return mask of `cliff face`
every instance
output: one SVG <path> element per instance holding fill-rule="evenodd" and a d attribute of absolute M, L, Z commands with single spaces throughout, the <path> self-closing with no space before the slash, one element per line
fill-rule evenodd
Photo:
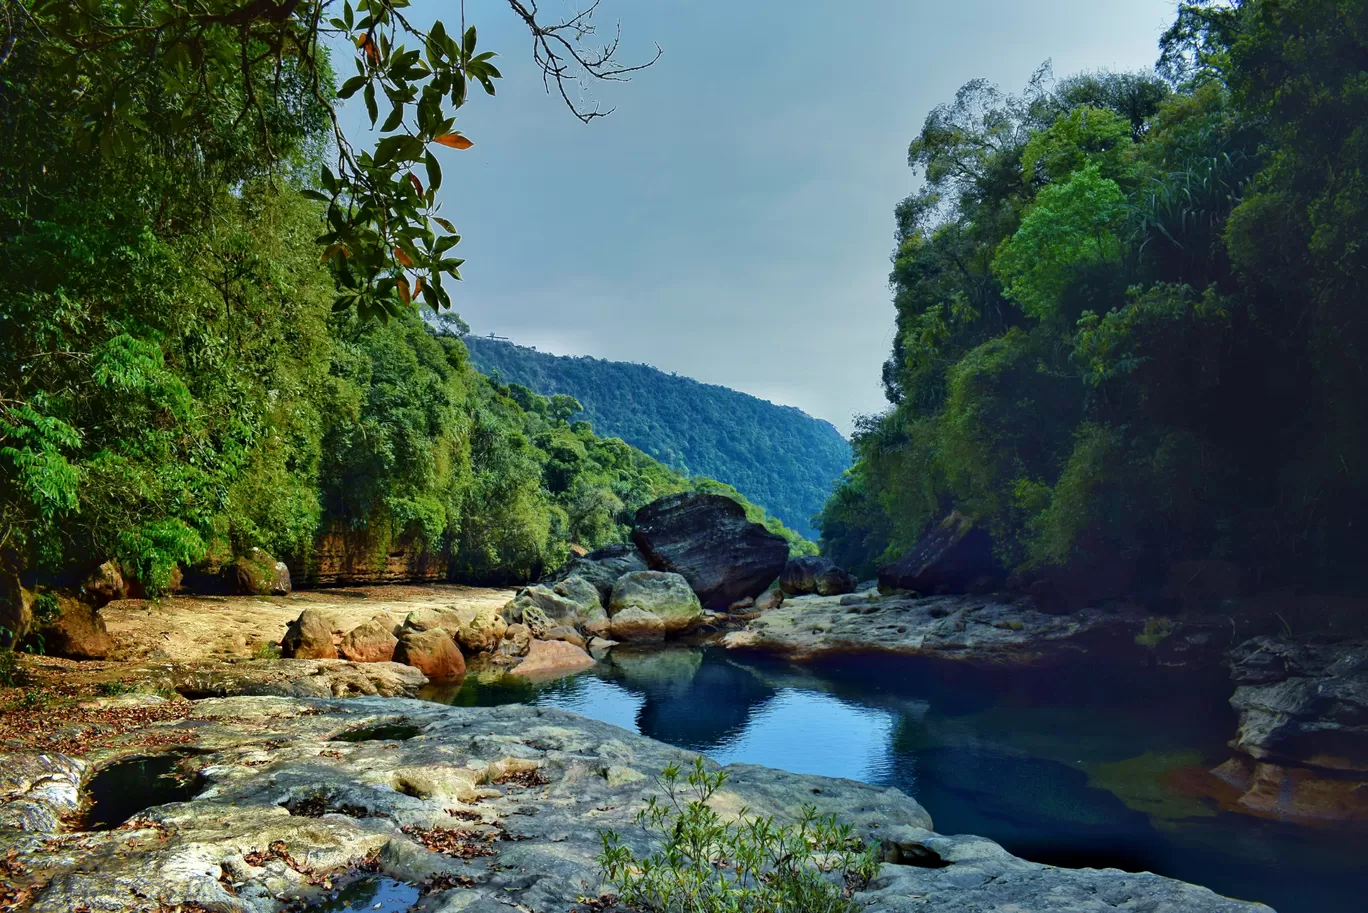
<path fill-rule="evenodd" d="M 782 406 L 724 387 L 670 374 L 646 365 L 548 354 L 503 341 L 469 336 L 465 340 L 473 363 L 484 373 L 547 395 L 564 394 L 575 397 L 584 407 L 582 415 L 601 436 L 618 437 L 673 468 L 723 481 L 806 537 L 816 538 L 810 519 L 820 511 L 838 479 L 852 462 L 850 445 L 831 424 L 787 406 Z"/>
<path fill-rule="evenodd" d="M 451 556 L 444 551 L 439 553 L 426 551 L 409 539 L 401 539 L 382 549 L 365 531 L 350 531 L 333 528 L 317 538 L 312 558 L 313 564 L 306 575 L 307 583 L 316 586 L 395 583 L 425 583 L 447 580 Z"/>

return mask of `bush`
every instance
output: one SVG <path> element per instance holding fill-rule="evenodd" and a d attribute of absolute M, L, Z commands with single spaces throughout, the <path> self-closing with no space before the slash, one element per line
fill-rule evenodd
<path fill-rule="evenodd" d="M 797 823 L 777 827 L 773 817 L 750 816 L 745 808 L 734 821 L 726 821 L 708 803 L 728 778 L 725 772 L 709 773 L 700 757 L 680 783 L 681 768 L 675 763 L 663 770 L 660 782 L 667 795 L 664 803 L 653 797 L 635 820 L 661 847 L 647 857 L 638 857 L 614 831 L 600 831 L 603 848 L 597 860 L 606 883 L 617 886 L 620 901 L 630 909 L 663 913 L 764 913 L 771 911 L 800 911 L 804 913 L 854 913 L 858 908 L 850 897 L 875 875 L 879 862 L 874 852 L 853 836 L 849 825 L 837 825 L 835 817 L 819 818 L 814 808 L 806 805 Z"/>

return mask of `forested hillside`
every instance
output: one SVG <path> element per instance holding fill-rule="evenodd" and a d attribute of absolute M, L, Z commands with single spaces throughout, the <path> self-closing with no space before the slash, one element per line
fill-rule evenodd
<path fill-rule="evenodd" d="M 57 580 L 112 557 L 153 595 L 171 585 L 180 569 L 263 549 L 289 562 L 298 579 L 307 580 L 317 536 L 362 534 L 380 564 L 395 541 L 442 558 L 458 581 L 522 582 L 565 560 L 572 542 L 591 547 L 625 540 L 632 512 L 657 497 L 699 485 L 618 440 L 600 438 L 548 399 L 490 381 L 473 369 L 458 336 L 425 325 L 411 301 L 436 273 L 364 273 L 366 222 L 351 196 L 351 227 L 316 184 L 339 180 L 327 169 L 332 85 L 312 86 L 294 57 L 256 59 L 262 90 L 244 113 L 236 42 L 249 37 L 210 18 L 193 41 L 222 43 L 196 62 L 212 75 L 198 84 L 188 58 L 165 62 L 139 48 L 111 58 L 105 82 L 118 85 L 118 109 L 139 112 L 129 123 L 111 117 L 100 134 L 75 108 L 59 29 L 95 27 L 99 20 L 67 22 L 65 6 L 51 4 L 9 23 L 19 31 L 0 69 L 5 139 L 0 148 L 0 577 Z M 447 241 L 408 227 L 395 258 L 409 265 Z M 141 7 L 109 7 L 111 34 L 136 36 Z M 410 172 L 396 178 L 411 207 L 419 178 Z M 351 253 L 337 254 L 338 235 L 361 231 Z M 425 170 L 427 204 L 438 166 Z M 77 55 L 79 66 L 99 66 L 99 58 Z"/>
<path fill-rule="evenodd" d="M 813 535 L 811 523 L 851 461 L 850 447 L 833 426 L 789 406 L 780 406 L 734 390 L 659 371 L 651 366 L 585 357 L 556 356 L 506 342 L 470 336 L 465 341 L 479 370 L 548 395 L 567 394 L 582 403 L 584 416 L 600 433 L 619 437 L 675 469 L 724 481 L 804 535 Z"/>
<path fill-rule="evenodd" d="M 1363 309 L 1368 270 L 1368 106 L 1363 67 L 1368 41 L 1364 4 L 1247 2 L 1185 3 L 1164 39 L 1156 73 L 1082 75 L 1054 82 L 1045 71 L 1017 98 L 975 81 L 929 115 L 908 153 L 925 186 L 897 207 L 898 243 L 892 259 L 898 336 L 883 376 L 891 408 L 865 421 L 855 439 L 858 463 L 820 518 L 826 549 L 844 563 L 865 568 L 899 554 L 952 507 L 992 530 L 1001 558 L 1016 568 L 1085 567 L 1154 587 L 1175 560 L 1220 559 L 1238 564 L 1264 584 L 1362 588 L 1368 545 L 1362 526 L 1368 510 L 1368 320 Z"/>

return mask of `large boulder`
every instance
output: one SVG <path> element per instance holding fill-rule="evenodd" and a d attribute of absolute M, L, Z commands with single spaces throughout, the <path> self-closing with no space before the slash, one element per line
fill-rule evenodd
<path fill-rule="evenodd" d="M 50 655 L 74 659 L 105 659 L 115 646 L 103 619 L 92 604 L 65 594 L 51 594 L 56 606 L 56 613 L 48 618 L 35 617 L 33 634 L 40 640 L 44 652 Z"/>
<path fill-rule="evenodd" d="M 463 655 L 454 642 L 444 631 L 438 630 L 421 631 L 403 630 L 393 657 L 395 661 L 416 668 L 433 681 L 448 681 L 461 678 L 465 675 L 466 668 Z"/>
<path fill-rule="evenodd" d="M 371 663 L 392 661 L 398 641 L 392 632 L 388 619 L 381 616 L 365 622 L 350 631 L 343 639 L 338 649 L 342 658 L 354 662 Z"/>
<path fill-rule="evenodd" d="M 852 593 L 857 582 L 854 576 L 827 558 L 815 556 L 803 556 L 789 560 L 780 577 L 780 587 L 784 595 L 790 596 L 811 595 L 831 596 Z"/>
<path fill-rule="evenodd" d="M 316 608 L 306 608 L 297 619 L 289 624 L 286 632 L 281 641 L 281 654 L 283 658 L 300 659 L 338 659 L 338 652 L 332 637 L 332 622 L 326 615 Z"/>
<path fill-rule="evenodd" d="M 582 556 L 575 557 L 540 582 L 549 586 L 572 577 L 580 577 L 593 585 L 599 591 L 601 603 L 606 604 L 610 597 L 612 589 L 618 578 L 625 574 L 648 569 L 647 561 L 633 544 L 607 545 Z"/>
<path fill-rule="evenodd" d="M 455 639 L 459 636 L 461 629 L 467 622 L 459 612 L 450 608 L 422 607 L 408 613 L 402 625 L 402 629 L 423 632 L 437 630 L 446 633 L 448 637 Z"/>
<path fill-rule="evenodd" d="M 1212 772 L 1240 791 L 1235 809 L 1260 815 L 1301 819 L 1368 821 L 1368 641 L 1362 640 L 1328 644 L 1313 644 L 1272 637 L 1257 637 L 1234 648 L 1229 655 L 1232 677 L 1237 687 L 1230 703 L 1239 715 L 1239 732 L 1231 745 L 1239 754 Z"/>
<path fill-rule="evenodd" d="M 653 570 L 682 574 L 706 608 L 723 611 L 736 602 L 760 595 L 781 573 L 788 559 L 788 544 L 783 538 L 748 520 L 741 505 L 727 497 L 710 494 L 689 493 L 665 497 L 643 507 L 636 515 L 633 540 Z"/>
<path fill-rule="evenodd" d="M 685 579 L 679 574 L 654 571 L 641 571 L 625 575 L 618 580 L 614 588 L 608 610 L 610 619 L 615 619 L 622 611 L 633 608 L 640 609 L 657 617 L 662 621 L 666 634 L 680 633 L 696 626 L 702 620 L 702 608 L 699 598 Z"/>
<path fill-rule="evenodd" d="M 259 548 L 253 548 L 249 554 L 237 558 L 225 565 L 221 571 L 223 586 L 230 595 L 254 596 L 287 595 L 292 591 L 291 577 L 287 566 Z"/>
<path fill-rule="evenodd" d="M 1001 578 L 1002 570 L 993 553 L 991 536 L 966 516 L 956 511 L 923 534 L 912 551 L 897 562 L 879 569 L 878 576 L 880 589 L 885 591 L 908 590 L 924 594 L 954 594 L 963 593 L 985 581 L 993 582 Z"/>
<path fill-rule="evenodd" d="M 456 639 L 463 651 L 469 654 L 488 653 L 497 650 L 503 640 L 508 624 L 496 609 L 491 607 L 482 607 L 470 621 L 461 626 L 457 634 Z"/>
<path fill-rule="evenodd" d="M 115 562 L 107 561 L 100 565 L 82 582 L 81 589 L 84 599 L 98 610 L 112 601 L 125 599 L 127 590 L 123 575 Z"/>
<path fill-rule="evenodd" d="M 544 615 L 547 626 L 568 625 L 577 627 L 603 614 L 603 606 L 598 588 L 582 577 L 571 576 L 550 585 L 539 584 L 523 588 L 504 609 L 504 618 L 510 623 L 544 623 L 539 615 Z M 528 616 L 528 610 L 535 610 Z"/>

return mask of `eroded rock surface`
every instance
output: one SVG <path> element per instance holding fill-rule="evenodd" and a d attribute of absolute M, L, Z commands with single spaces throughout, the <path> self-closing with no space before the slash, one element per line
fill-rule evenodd
<path fill-rule="evenodd" d="M 151 911 L 192 904 L 211 911 L 277 913 L 293 902 L 308 902 L 362 867 L 412 884 L 447 875 L 425 901 L 424 909 L 489 913 L 515 908 L 531 913 L 562 913 L 603 890 L 594 865 L 599 829 L 615 828 L 638 853 L 649 849 L 648 838 L 630 822 L 650 796 L 660 794 L 655 778 L 669 762 L 692 763 L 692 754 L 571 713 L 526 707 L 454 708 L 420 702 L 359 699 L 344 702 L 241 697 L 202 701 L 184 719 L 154 724 L 128 736 L 130 756 L 155 733 L 189 754 L 204 787 L 193 800 L 148 808 L 115 831 L 58 834 L 58 821 L 79 811 L 77 785 L 89 778 L 93 764 L 59 756 L 0 755 L 0 840 L 15 849 L 11 864 L 34 894 L 34 913 L 65 913 L 73 909 Z M 1268 913 L 1268 907 L 1231 901 L 1178 881 L 1106 870 L 1065 870 L 1020 861 L 985 839 L 935 836 L 924 809 L 897 790 L 735 764 L 715 805 L 726 815 L 743 808 L 791 821 L 805 803 L 848 822 L 890 860 L 858 901 L 870 910 L 954 913 L 970 910 L 1071 913 Z"/>
<path fill-rule="evenodd" d="M 1028 664 L 1062 660 L 1126 656 L 1138 662 L 1180 665 L 1195 661 L 1217 664 L 1231 633 L 1228 620 L 1217 617 L 1173 619 L 1155 617 L 1136 610 L 1120 611 L 1085 610 L 1069 615 L 1047 614 L 1027 603 L 1009 604 L 990 597 L 966 596 L 911 597 L 881 595 L 875 590 L 838 597 L 792 597 L 721 639 L 726 648 L 772 651 L 800 660 L 838 652 L 881 652 L 935 656 L 949 659 Z"/>
<path fill-rule="evenodd" d="M 1230 652 L 1232 678 L 1238 687 L 1230 700 L 1240 719 L 1239 731 L 1232 745 L 1240 755 L 1216 770 L 1217 775 L 1243 792 L 1236 805 L 1246 810 L 1280 817 L 1368 820 L 1368 640 L 1314 645 L 1274 637 L 1255 637 Z"/>

